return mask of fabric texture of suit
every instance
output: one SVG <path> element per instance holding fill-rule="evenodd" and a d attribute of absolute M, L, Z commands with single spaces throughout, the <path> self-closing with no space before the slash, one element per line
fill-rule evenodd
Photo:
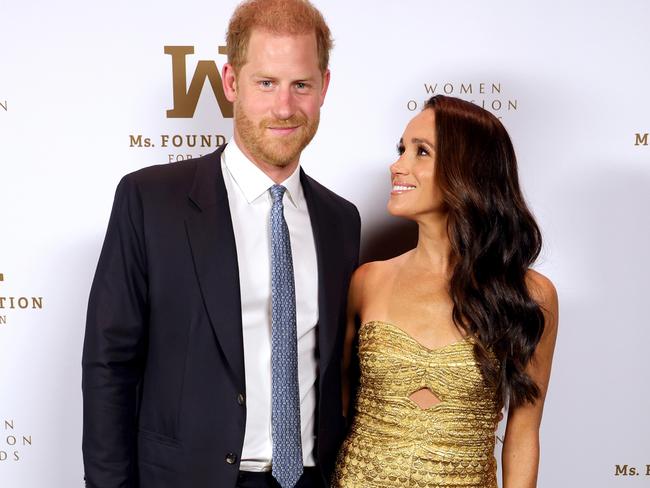
<path fill-rule="evenodd" d="M 117 188 L 113 209 L 90 295 L 83 355 L 83 388 L 84 406 L 83 451 L 87 487 L 96 488 L 228 488 L 235 487 L 246 423 L 246 394 L 237 254 L 227 196 L 220 163 L 223 146 L 210 155 L 180 163 L 145 168 L 124 177 Z M 360 223 L 357 208 L 301 172 L 300 176 L 311 219 L 317 252 L 319 316 L 317 328 L 318 380 L 316 460 L 326 483 L 332 474 L 337 451 L 346 431 L 341 411 L 341 358 L 345 324 L 345 305 L 350 277 L 358 262 Z"/>

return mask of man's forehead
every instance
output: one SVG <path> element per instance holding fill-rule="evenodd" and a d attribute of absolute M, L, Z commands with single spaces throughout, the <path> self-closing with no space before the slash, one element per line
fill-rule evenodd
<path fill-rule="evenodd" d="M 263 29 L 252 29 L 249 39 L 247 49 L 247 55 L 256 54 L 263 52 L 274 54 L 279 54 L 286 53 L 294 49 L 298 46 L 302 48 L 313 48 L 314 57 L 318 55 L 316 37 L 315 32 L 308 32 L 296 34 L 288 33 L 278 33 Z"/>
<path fill-rule="evenodd" d="M 247 67 L 255 71 L 272 69 L 312 71 L 319 68 L 319 59 L 315 36 L 313 33 L 303 34 L 277 34 L 264 30 L 251 33 L 251 37 L 246 50 L 246 58 L 241 68 Z"/>

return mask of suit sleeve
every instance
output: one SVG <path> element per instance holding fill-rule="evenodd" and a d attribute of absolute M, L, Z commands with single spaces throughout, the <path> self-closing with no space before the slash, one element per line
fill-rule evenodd
<path fill-rule="evenodd" d="M 348 406 L 348 411 L 344 413 L 346 424 L 346 431 L 350 426 L 350 422 L 353 417 L 354 411 L 354 399 L 359 386 L 360 372 L 360 368 L 358 354 L 358 337 L 356 334 L 352 346 L 352 353 L 350 359 L 350 363 L 347 372 L 347 379 L 349 387 L 349 391 L 348 395 L 351 400 Z M 351 235 L 352 246 L 351 269 L 348 277 L 349 279 L 359 265 L 360 256 L 360 249 L 361 225 L 360 216 L 357 208 L 353 207 L 351 214 L 350 221 L 352 230 Z M 346 311 L 344 321 L 347 327 L 347 298 L 350 294 L 346 294 L 346 304 L 345 309 Z M 350 285 L 350 281 L 348 279 L 348 289 Z"/>
<path fill-rule="evenodd" d="M 83 418 L 83 452 L 86 486 L 90 488 L 137 488 L 136 431 L 136 410 L 138 385 L 142 377 L 147 318 L 147 273 L 142 202 L 136 185 L 126 176 L 118 185 L 105 239 L 90 293 L 82 360 Z"/>
<path fill-rule="evenodd" d="M 354 248 L 356 252 L 354 256 L 353 267 L 353 272 L 359 265 L 360 244 L 361 234 L 361 224 L 360 215 L 357 208 L 354 207 L 353 221 L 354 225 Z"/>

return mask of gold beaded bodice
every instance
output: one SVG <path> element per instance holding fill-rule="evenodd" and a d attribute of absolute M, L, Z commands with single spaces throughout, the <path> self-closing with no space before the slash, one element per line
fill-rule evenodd
<path fill-rule="evenodd" d="M 495 389 L 486 387 L 473 353 L 473 340 L 466 339 L 435 349 L 426 348 L 397 326 L 387 322 L 373 321 L 362 324 L 359 332 L 360 384 L 356 399 L 355 414 L 348 436 L 340 450 L 333 485 L 338 488 L 396 488 L 400 487 L 429 488 L 497 488 L 494 449 L 498 409 Z M 428 388 L 440 402 L 424 410 L 409 397 L 421 388 Z"/>

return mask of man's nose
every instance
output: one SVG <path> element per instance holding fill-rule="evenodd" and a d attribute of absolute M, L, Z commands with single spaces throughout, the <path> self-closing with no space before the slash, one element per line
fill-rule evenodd
<path fill-rule="evenodd" d="M 291 117 L 295 112 L 295 100 L 290 87 L 281 87 L 276 93 L 275 102 L 273 108 L 274 116 L 279 119 L 285 120 Z"/>

